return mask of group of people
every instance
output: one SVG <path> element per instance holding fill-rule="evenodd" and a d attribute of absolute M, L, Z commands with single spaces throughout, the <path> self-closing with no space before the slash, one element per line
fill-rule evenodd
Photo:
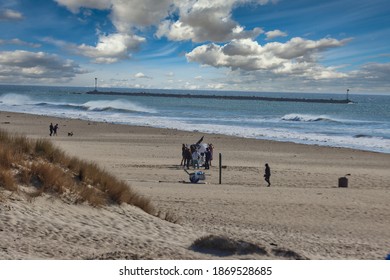
<path fill-rule="evenodd" d="M 49 135 L 51 136 L 55 136 L 57 135 L 58 125 L 59 124 L 55 124 L 54 127 L 52 122 L 49 127 L 49 133 L 50 131 Z"/>
<path fill-rule="evenodd" d="M 195 169 L 199 169 L 203 165 L 205 169 L 209 169 L 211 165 L 211 162 L 213 158 L 213 152 L 214 148 L 211 143 L 206 145 L 200 146 L 200 142 L 203 138 L 196 144 L 194 144 L 189 147 L 185 144 L 182 144 L 182 159 L 180 165 L 189 169 L 190 165 Z M 271 176 L 271 171 L 270 167 L 268 163 L 266 163 L 263 178 L 268 183 L 267 187 L 271 186 L 270 178 Z M 205 149 L 204 151 L 204 147 L 206 147 Z"/>
<path fill-rule="evenodd" d="M 180 165 L 189 169 L 190 165 L 195 169 L 199 169 L 201 167 L 199 166 L 204 166 L 205 169 L 209 169 L 211 165 L 211 162 L 213 158 L 213 151 L 214 147 L 211 143 L 206 145 L 207 146 L 204 151 L 199 151 L 199 146 L 195 144 L 189 147 L 185 144 L 182 144 L 182 159 Z"/>

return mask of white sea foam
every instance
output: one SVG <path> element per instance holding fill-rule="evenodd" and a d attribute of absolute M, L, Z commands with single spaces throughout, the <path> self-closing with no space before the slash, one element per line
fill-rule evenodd
<path fill-rule="evenodd" d="M 0 96 L 0 102 L 5 105 L 12 106 L 21 106 L 26 105 L 34 103 L 33 102 L 29 96 L 24 95 L 12 93 L 8 93 Z"/>
<path fill-rule="evenodd" d="M 326 121 L 330 121 L 337 122 L 338 120 L 332 118 L 325 115 L 318 115 L 300 114 L 287 114 L 282 117 L 281 120 L 286 121 L 308 122 Z"/>
<path fill-rule="evenodd" d="M 103 100 L 89 101 L 83 104 L 83 106 L 87 108 L 88 110 L 97 111 L 102 111 L 110 109 L 113 110 L 133 111 L 135 112 L 156 113 L 157 113 L 157 110 L 140 105 L 134 102 L 131 102 L 127 100 L 123 100 L 119 99 L 117 100 Z"/>

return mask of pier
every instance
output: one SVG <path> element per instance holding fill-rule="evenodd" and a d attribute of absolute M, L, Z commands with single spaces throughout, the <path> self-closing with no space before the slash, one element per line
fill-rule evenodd
<path fill-rule="evenodd" d="M 159 97 L 182 98 L 187 98 L 210 99 L 235 100 L 250 100 L 267 101 L 290 102 L 320 103 L 341 104 L 347 104 L 352 102 L 348 97 L 348 95 L 346 99 L 325 99 L 303 98 L 296 98 L 274 97 L 248 96 L 244 96 L 212 95 L 190 94 L 161 93 L 139 92 L 127 92 L 105 91 L 98 91 L 95 87 L 95 90 L 86 92 L 88 93 L 86 94 L 105 95 L 144 96 L 147 97 Z"/>

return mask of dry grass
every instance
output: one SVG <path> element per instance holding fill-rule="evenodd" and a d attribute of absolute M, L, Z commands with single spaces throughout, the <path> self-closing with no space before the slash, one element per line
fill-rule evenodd
<path fill-rule="evenodd" d="M 8 147 L 8 145 L 3 145 L 5 146 L 0 146 L 0 167 L 4 169 L 10 169 L 13 162 L 12 152 Z"/>
<path fill-rule="evenodd" d="M 40 140 L 36 140 L 34 150 L 35 155 L 39 157 L 41 157 L 53 163 L 65 163 L 69 160 L 67 156 L 66 156 L 64 152 L 54 146 L 53 143 L 48 140 L 44 139 L 38 139 Z"/>
<path fill-rule="evenodd" d="M 27 193 L 31 199 L 44 193 L 48 193 L 61 196 L 69 194 L 76 196 L 75 203 L 79 203 L 86 202 L 95 207 L 113 204 L 120 204 L 124 203 L 133 205 L 140 208 L 146 212 L 155 215 L 155 210 L 149 199 L 144 197 L 133 191 L 127 183 L 118 179 L 100 168 L 97 164 L 84 161 L 74 157 L 69 157 L 62 151 L 54 146 L 49 140 L 41 139 L 33 141 L 21 136 L 12 136 L 0 129 L 0 187 L 12 191 L 18 191 L 18 184 L 36 189 Z"/>
<path fill-rule="evenodd" d="M 19 189 L 17 189 L 17 185 L 14 178 L 13 174 L 8 170 L 0 170 L 0 186 L 9 191 L 15 192 Z"/>
<path fill-rule="evenodd" d="M 21 166 L 20 166 L 18 174 L 18 179 L 19 183 L 23 185 L 27 185 L 31 183 L 32 179 L 32 176 L 31 169 L 27 167 Z"/>
<path fill-rule="evenodd" d="M 30 145 L 29 141 L 26 137 L 20 136 L 11 136 L 1 131 L 0 134 L 0 168 L 7 169 L 11 168 L 13 164 L 17 164 L 21 162 L 24 155 L 29 154 L 30 150 Z"/>
<path fill-rule="evenodd" d="M 96 207 L 100 207 L 107 204 L 107 200 L 105 196 L 102 192 L 100 192 L 94 188 L 88 187 L 83 187 L 83 188 L 77 191 L 79 198 L 76 202 L 77 203 L 86 201 L 92 206 Z"/>

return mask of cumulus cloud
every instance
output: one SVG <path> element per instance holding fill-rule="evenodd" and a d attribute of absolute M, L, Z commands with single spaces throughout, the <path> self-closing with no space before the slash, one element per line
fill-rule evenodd
<path fill-rule="evenodd" d="M 267 3 L 268 1 L 231 0 L 219 0 L 211 1 L 202 0 L 198 1 L 176 1 L 176 3 L 179 15 L 179 19 L 175 21 L 168 19 L 161 22 L 155 35 L 160 38 L 164 36 L 171 40 L 177 41 L 188 40 L 195 42 L 203 42 L 207 41 L 220 42 L 225 42 L 233 39 L 250 38 L 254 38 L 263 33 L 262 29 L 257 27 L 252 30 L 247 30 L 232 19 L 232 11 L 235 6 L 241 4 L 248 2 L 257 2 L 261 4 Z"/>
<path fill-rule="evenodd" d="M 51 38 L 44 38 L 43 40 L 47 42 L 52 43 L 56 45 L 64 48 L 71 52 L 91 58 L 95 63 L 112 63 L 127 59 L 131 56 L 131 52 L 137 51 L 142 43 L 145 42 L 145 39 L 136 35 L 129 35 L 125 34 L 115 33 L 116 34 L 105 35 L 103 34 L 99 35 L 99 40 L 96 46 L 92 46 L 84 44 L 78 45 L 73 44 L 65 42 L 60 40 L 56 40 Z"/>
<path fill-rule="evenodd" d="M 65 60 L 55 55 L 42 52 L 31 52 L 20 50 L 8 51 L 0 52 L 0 81 L 5 82 L 27 82 L 31 81 L 50 82 L 65 82 L 70 80 L 78 74 L 87 73 L 78 64 L 70 60 Z"/>
<path fill-rule="evenodd" d="M 128 59 L 130 55 L 130 52 L 135 51 L 139 49 L 141 43 L 145 42 L 145 39 L 136 35 L 131 35 L 123 34 L 115 33 L 117 34 L 103 35 L 99 35 L 99 41 L 96 46 L 91 46 L 83 44 L 77 47 L 77 52 L 88 57 L 93 58 L 96 63 L 111 63 L 119 61 L 119 60 Z"/>
<path fill-rule="evenodd" d="M 318 52 L 323 51 L 330 48 L 339 47 L 343 46 L 351 40 L 350 38 L 342 40 L 338 40 L 331 38 L 324 38 L 317 41 L 310 40 L 306 40 L 300 37 L 296 37 L 285 43 L 280 43 L 276 42 L 268 43 L 265 47 L 266 51 L 269 51 L 273 53 L 277 56 L 281 58 L 287 59 L 291 59 L 303 56 L 314 52 Z"/>
<path fill-rule="evenodd" d="M 169 11 L 172 4 L 172 0 L 161 0 L 157 1 L 153 0 L 145 0 L 141 1 L 137 0 L 112 0 L 111 13 L 110 17 L 115 27 L 117 28 L 118 32 L 126 33 L 131 32 L 132 28 L 136 27 L 139 28 L 145 27 L 153 25 L 157 25 L 160 21 L 169 15 Z"/>
<path fill-rule="evenodd" d="M 267 40 L 271 40 L 278 37 L 286 37 L 288 34 L 282 31 L 278 30 L 272 30 L 274 31 L 269 31 L 265 33 L 266 37 Z"/>
<path fill-rule="evenodd" d="M 131 33 L 133 28 L 138 28 L 147 26 L 156 25 L 164 18 L 168 16 L 172 4 L 174 0 L 161 0 L 157 1 L 153 0 L 145 0 L 141 1 L 137 0 L 54 0 L 59 4 L 65 7 L 74 13 L 80 12 L 80 8 L 85 8 L 103 10 L 110 10 L 110 18 L 119 33 Z"/>
<path fill-rule="evenodd" d="M 252 3 L 262 5 L 276 1 L 260 0 L 162 0 L 157 1 L 153 0 L 72 0 L 56 0 L 57 3 L 65 7 L 74 13 L 80 12 L 80 8 L 84 8 L 106 10 L 110 10 L 110 18 L 118 33 L 133 34 L 135 30 L 141 30 L 146 27 L 153 26 L 159 26 L 156 35 L 158 38 L 165 37 L 174 41 L 191 40 L 194 42 L 203 42 L 207 41 L 224 42 L 234 39 L 249 38 L 254 38 L 263 33 L 262 29 L 257 27 L 252 30 L 245 30 L 245 28 L 232 19 L 232 11 L 236 6 L 248 3 Z"/>
<path fill-rule="evenodd" d="M 222 46 L 213 43 L 197 47 L 189 53 L 185 54 L 189 62 L 197 62 L 203 65 L 215 67 L 225 67 L 233 70 L 256 71 L 269 71 L 276 75 L 293 75 L 306 77 L 314 79 L 324 79 L 345 77 L 345 74 L 337 72 L 335 68 L 321 66 L 317 61 L 317 54 L 329 48 L 343 46 L 348 40 L 339 41 L 335 39 L 328 38 L 315 41 L 298 38 L 294 38 L 284 44 L 280 43 L 269 43 L 264 46 L 259 45 L 258 42 L 248 39 L 235 40 Z"/>
<path fill-rule="evenodd" d="M 23 19 L 23 15 L 19 12 L 14 10 L 8 9 L 0 9 L 0 22 L 1 20 L 6 21 L 10 21 L 21 20 Z"/>

